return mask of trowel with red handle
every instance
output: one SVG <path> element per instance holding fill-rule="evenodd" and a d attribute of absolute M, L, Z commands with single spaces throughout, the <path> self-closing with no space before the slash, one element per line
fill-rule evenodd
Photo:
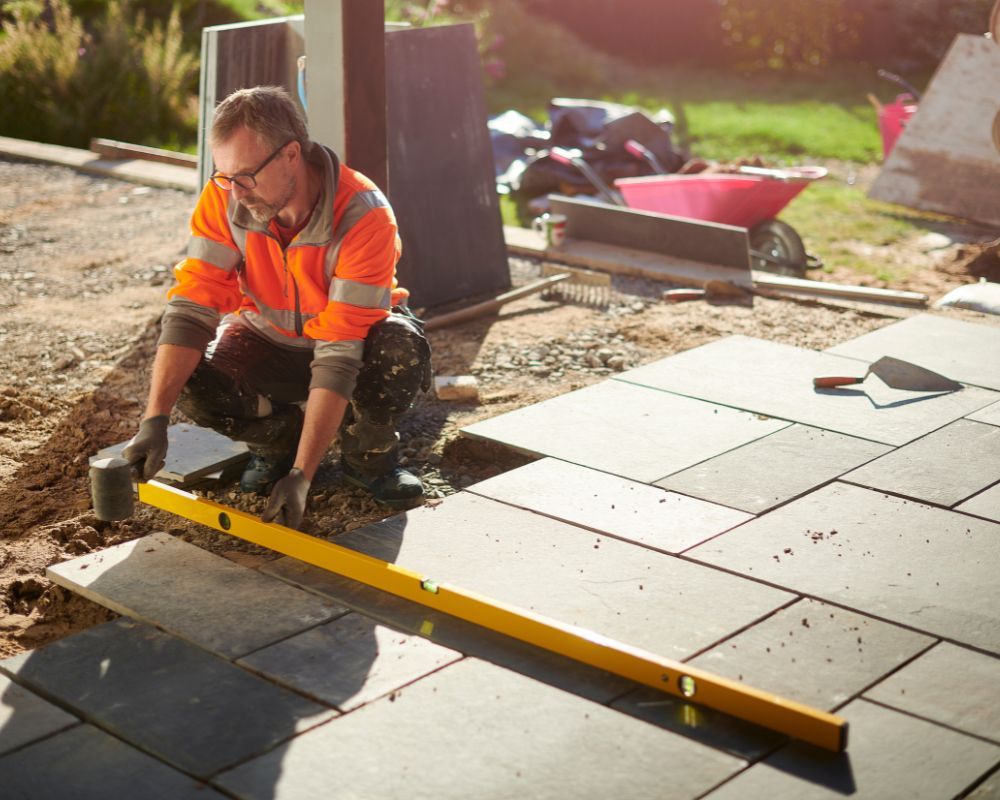
<path fill-rule="evenodd" d="M 832 388 L 861 383 L 871 374 L 875 375 L 891 388 L 903 390 L 937 392 L 954 391 L 962 388 L 962 384 L 920 366 L 888 356 L 884 356 L 870 365 L 865 375 L 858 377 L 826 376 L 813 378 L 813 383 L 815 388 Z"/>

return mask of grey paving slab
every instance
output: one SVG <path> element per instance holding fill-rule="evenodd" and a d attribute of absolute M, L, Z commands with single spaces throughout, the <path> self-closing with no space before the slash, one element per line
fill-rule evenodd
<path fill-rule="evenodd" d="M 706 707 L 688 703 L 679 698 L 642 686 L 611 703 L 613 708 L 662 728 L 679 734 L 687 738 L 751 761 L 758 760 L 788 741 L 786 736 Z"/>
<path fill-rule="evenodd" d="M 164 466 L 155 476 L 157 480 L 173 484 L 187 485 L 209 476 L 219 470 L 248 459 L 249 451 L 245 443 L 234 441 L 212 430 L 185 423 L 179 423 L 168 427 L 168 451 Z M 91 463 L 100 458 L 119 456 L 130 439 L 101 450 L 90 459 Z"/>
<path fill-rule="evenodd" d="M 218 792 L 119 740 L 89 725 L 81 725 L 20 750 L 0 759 L 0 790 L 5 800 L 105 800 L 112 798 L 140 798 L 146 800 L 213 800 L 223 797 Z"/>
<path fill-rule="evenodd" d="M 1000 800 L 1000 772 L 994 772 L 970 793 L 966 796 L 966 800 Z"/>
<path fill-rule="evenodd" d="M 0 756 L 35 740 L 43 738 L 77 723 L 77 718 L 15 683 L 0 673 Z"/>
<path fill-rule="evenodd" d="M 1000 742 L 1000 659 L 942 642 L 904 668 L 868 690 L 865 697 L 978 736 Z"/>
<path fill-rule="evenodd" d="M 957 320 L 934 314 L 919 314 L 830 348 L 830 353 L 872 361 L 886 355 L 909 361 L 963 383 L 1000 390 L 1000 327 Z"/>
<path fill-rule="evenodd" d="M 954 422 L 844 475 L 842 480 L 949 507 L 961 502 L 1000 479 L 1000 427 L 963 419 Z"/>
<path fill-rule="evenodd" d="M 832 710 L 935 643 L 933 638 L 884 622 L 813 600 L 803 599 L 691 660 L 691 664 L 714 673 L 742 681 L 761 689 L 825 710 Z"/>
<path fill-rule="evenodd" d="M 677 553 L 748 520 L 751 515 L 710 503 L 555 459 L 545 458 L 479 483 L 470 488 L 470 492 L 605 533 L 618 538 L 667 552 Z"/>
<path fill-rule="evenodd" d="M 956 507 L 956 510 L 993 520 L 1000 521 L 1000 483 L 974 496 L 965 502 Z"/>
<path fill-rule="evenodd" d="M 732 336 L 620 374 L 613 380 L 647 386 L 882 443 L 899 446 L 996 401 L 998 393 L 971 386 L 951 393 L 937 394 L 892 390 L 875 377 L 869 377 L 862 385 L 840 389 L 814 389 L 812 378 L 824 375 L 864 376 L 868 365 L 863 361 L 743 336 Z"/>
<path fill-rule="evenodd" d="M 47 568 L 47 575 L 55 582 L 117 612 L 153 624 L 228 658 L 236 658 L 344 613 L 346 609 L 166 534 L 159 532 Z"/>
<path fill-rule="evenodd" d="M 693 798 L 744 766 L 743 761 L 614 711 L 478 660 L 466 659 L 396 693 L 392 701 L 380 700 L 295 739 L 285 746 L 219 776 L 217 783 L 241 798 L 276 800 L 341 797 L 443 800 L 476 797 L 530 797 L 536 800 L 625 796 L 634 799 Z M 272 789 L 269 776 L 281 772 Z"/>
<path fill-rule="evenodd" d="M 352 613 L 331 622 L 292 637 L 242 659 L 238 663 L 260 673 L 277 682 L 346 712 L 410 683 L 462 657 L 460 653 L 419 637 L 396 631 L 360 614 Z"/>
<path fill-rule="evenodd" d="M 793 425 L 659 481 L 658 486 L 755 514 L 759 514 L 836 478 L 849 470 L 890 451 L 891 446 L 802 425 Z"/>
<path fill-rule="evenodd" d="M 419 635 L 441 645 L 518 672 L 548 684 L 601 703 L 606 703 L 634 688 L 635 684 L 625 679 L 536 647 L 416 603 L 400 598 L 289 557 L 269 562 L 262 570 L 272 575 L 327 597 L 398 629 Z"/>
<path fill-rule="evenodd" d="M 337 537 L 337 543 L 401 565 L 441 583 L 449 583 L 477 593 L 672 658 L 686 657 L 794 599 L 788 593 L 696 564 L 476 496 L 460 494 L 435 507 L 424 507 Z"/>
<path fill-rule="evenodd" d="M 642 482 L 650 482 L 785 427 L 787 423 L 617 381 L 606 381 L 462 428 L 463 435 L 492 440 L 531 454 L 548 456 Z"/>
<path fill-rule="evenodd" d="M 967 418 L 972 420 L 990 424 L 1000 427 L 1000 401 L 990 405 L 971 414 L 967 415 Z"/>
<path fill-rule="evenodd" d="M 824 798 L 894 798 L 910 800 L 937 800 L 958 796 L 1000 761 L 1000 747 L 863 700 L 856 700 L 837 713 L 849 721 L 849 743 L 846 753 L 835 754 L 802 744 L 790 744 L 707 795 L 706 800 L 771 800 L 777 798 L 794 798 L 798 800 L 820 800 Z"/>
<path fill-rule="evenodd" d="M 1000 568 L 1000 524 L 838 482 L 820 489 L 687 552 L 690 558 L 719 566 L 937 636 L 1000 653 L 1000 584 L 995 580 Z"/>
<path fill-rule="evenodd" d="M 133 620 L 121 618 L 65 638 L 44 647 L 0 662 L 0 670 L 32 690 L 51 697 L 101 728 L 180 769 L 202 778 L 257 754 L 294 735 L 334 717 L 337 712 L 299 696 L 180 639 Z"/>

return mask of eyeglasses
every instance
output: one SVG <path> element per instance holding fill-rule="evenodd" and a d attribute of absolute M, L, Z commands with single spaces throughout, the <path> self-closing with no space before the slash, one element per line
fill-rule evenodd
<path fill-rule="evenodd" d="M 217 187 L 225 191 L 230 191 L 235 185 L 245 190 L 252 190 L 257 186 L 256 176 L 271 163 L 284 148 L 295 139 L 290 139 L 270 154 L 266 160 L 253 172 L 228 176 L 215 171 L 210 178 Z"/>

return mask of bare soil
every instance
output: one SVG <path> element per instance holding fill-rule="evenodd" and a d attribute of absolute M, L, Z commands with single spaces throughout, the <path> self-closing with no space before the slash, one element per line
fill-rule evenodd
<path fill-rule="evenodd" d="M 109 523 L 95 519 L 89 498 L 88 457 L 101 448 L 130 438 L 140 420 L 170 269 L 183 253 L 194 195 L 86 176 L 65 168 L 0 160 L 0 657 L 11 655 L 113 617 L 112 613 L 52 584 L 45 576 L 46 566 L 156 531 L 166 531 L 241 563 L 256 564 L 275 555 L 143 505 L 131 520 Z M 568 298 L 519 300 L 501 314 L 430 334 L 438 375 L 476 375 L 481 395 L 476 403 L 451 403 L 421 396 L 400 430 L 405 461 L 426 480 L 427 503 L 527 461 L 523 456 L 457 437 L 462 426 L 602 380 L 610 374 L 736 333 L 819 350 L 894 321 L 864 312 L 757 297 L 751 305 L 712 305 L 701 301 L 671 304 L 659 300 L 664 285 L 618 280 L 611 304 L 582 306 Z M 303 530 L 327 538 L 392 514 L 361 492 L 341 485 L 333 451 L 316 477 Z M 931 291 L 934 296 L 986 274 L 995 279 L 996 257 L 978 245 L 967 245 L 920 271 L 904 289 Z M 243 510 L 260 513 L 264 499 L 238 494 L 232 486 L 213 486 L 206 493 Z M 538 276 L 539 264 L 512 259 L 512 279 L 517 285 Z M 997 322 L 980 314 L 950 311 L 955 316 Z M 849 283 L 850 276 L 828 276 Z"/>

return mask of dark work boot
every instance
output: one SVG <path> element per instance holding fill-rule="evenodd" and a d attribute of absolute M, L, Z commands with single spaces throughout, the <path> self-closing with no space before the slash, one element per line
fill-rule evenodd
<path fill-rule="evenodd" d="M 290 452 L 282 456 L 274 456 L 257 453 L 252 453 L 240 479 L 240 490 L 244 493 L 255 493 L 261 495 L 268 494 L 273 484 L 288 474 L 294 462 L 294 454 Z"/>
<path fill-rule="evenodd" d="M 424 489 L 420 480 L 414 475 L 400 466 L 395 466 L 381 472 L 371 473 L 354 468 L 342 457 L 341 467 L 345 480 L 350 484 L 366 490 L 380 503 L 395 509 L 409 508 L 422 498 Z"/>

